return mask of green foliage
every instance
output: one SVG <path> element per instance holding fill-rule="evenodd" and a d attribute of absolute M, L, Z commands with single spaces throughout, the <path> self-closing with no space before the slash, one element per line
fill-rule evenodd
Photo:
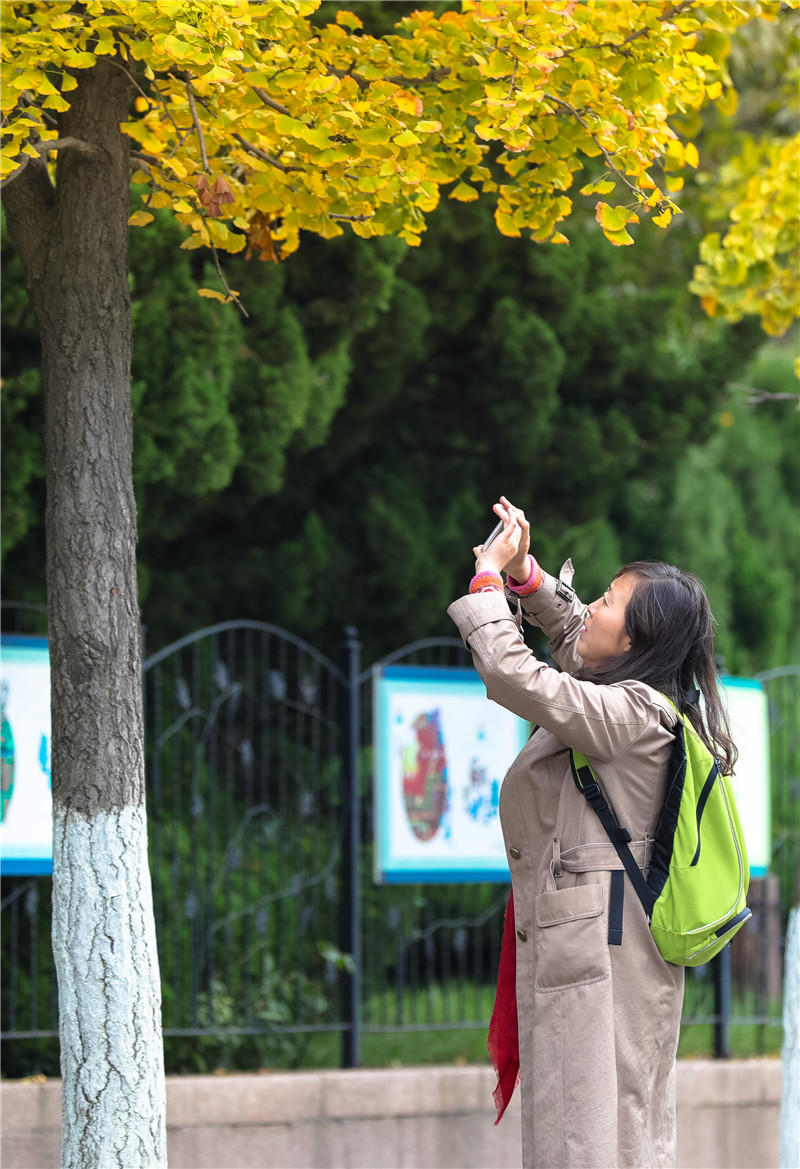
<path fill-rule="evenodd" d="M 364 23 L 365 30 L 372 36 L 382 36 L 393 33 L 398 21 L 419 9 L 419 5 L 410 0 L 351 0 L 347 7 Z M 343 7 L 337 0 L 322 0 L 320 6 L 310 17 L 310 22 L 315 26 L 321 26 L 335 21 L 337 12 Z M 428 0 L 424 7 L 426 11 L 432 11 L 438 18 L 444 11 L 461 9 L 459 0 Z"/>
<path fill-rule="evenodd" d="M 52 954 L 50 925 L 52 897 L 52 877 L 30 877 L 4 876 L 0 882 L 2 897 L 0 968 L 2 991 L 0 998 L 0 1021 L 3 1031 L 31 1032 L 52 1029 L 56 996 L 56 978 Z M 2 1074 L 4 1078 L 18 1078 L 31 1075 L 54 1076 L 59 1075 L 59 1047 L 57 1038 L 26 1038 L 12 1042 L 2 1041 Z"/>
<path fill-rule="evenodd" d="M 17 375 L 4 378 L 2 400 L 2 429 L 19 437 L 18 443 L 3 446 L 3 505 L 2 548 L 4 552 L 20 543 L 34 522 L 35 513 L 31 506 L 30 495 L 40 475 L 44 459 L 43 438 L 40 428 L 26 426 L 27 416 L 39 414 L 35 408 L 36 400 L 42 389 L 39 370 L 31 366 Z"/>
<path fill-rule="evenodd" d="M 3 333 L 2 338 L 2 430 L 4 437 L 2 467 L 2 553 L 18 546 L 37 521 L 43 510 L 43 482 L 44 448 L 39 346 L 37 334 L 25 291 L 21 266 L 3 228 L 1 253 L 4 278 L 2 292 Z M 18 595 L 17 599 L 28 599 L 28 592 Z"/>
<path fill-rule="evenodd" d="M 197 1027 L 206 1033 L 189 1038 L 169 1037 L 164 1045 L 167 1074 L 208 1073 L 218 1068 L 245 1069 L 274 1067 L 296 1069 L 302 1064 L 313 1034 L 280 1030 L 281 1026 L 293 1023 L 298 1006 L 304 1018 L 319 1016 L 328 1006 L 327 999 L 320 994 L 314 981 L 300 970 L 288 971 L 280 969 L 269 954 L 264 961 L 264 974 L 258 986 L 252 991 L 247 1016 L 250 1027 L 262 1029 L 251 1033 L 241 1033 L 244 1003 L 230 992 L 222 980 L 214 979 L 209 990 L 198 995 Z"/>
<path fill-rule="evenodd" d="M 468 579 L 471 547 L 491 524 L 490 502 L 502 491 L 522 501 L 535 523 L 537 547 L 550 567 L 563 548 L 565 532 L 606 523 L 613 503 L 638 478 L 668 469 L 680 458 L 689 436 L 700 440 L 711 430 L 722 383 L 752 346 L 754 333 L 729 330 L 693 314 L 686 295 L 656 279 L 658 256 L 646 263 L 601 253 L 599 232 L 575 233 L 569 250 L 522 248 L 493 236 L 488 214 L 478 206 L 441 207 L 421 248 L 401 258 L 385 318 L 354 339 L 347 405 L 334 419 L 328 443 L 308 456 L 290 454 L 286 485 L 267 515 L 252 516 L 244 555 L 250 570 L 262 559 L 273 619 L 303 623 L 291 626 L 306 636 L 331 635 L 355 613 L 370 654 L 430 632 L 449 632 L 442 610 Z M 570 549 L 585 566 L 581 584 L 587 594 L 616 566 L 612 539 L 601 537 L 606 550 L 602 563 L 573 543 Z M 338 272 L 337 246 L 313 257 L 317 287 L 325 287 L 331 265 Z M 313 516 L 323 542 L 297 540 L 297 512 Z M 325 585 L 302 613 L 311 573 Z M 236 557 L 237 532 L 228 529 L 226 548 Z M 307 335 L 314 350 L 316 326 L 306 313 Z M 253 534 L 260 529 L 262 550 L 253 553 Z M 237 272 L 238 288 L 248 277 Z"/>
<path fill-rule="evenodd" d="M 791 442 L 796 415 L 783 403 L 734 408 L 734 426 L 720 427 L 726 381 L 733 379 L 768 389 L 792 389 L 763 364 L 745 372 L 758 330 L 706 320 L 684 290 L 702 231 L 706 163 L 721 160 L 741 132 L 791 133 L 778 90 L 797 60 L 796 14 L 784 13 L 775 25 L 755 21 L 736 34 L 729 64 L 740 93 L 742 119 L 712 110 L 683 128 L 698 139 L 702 165 L 680 196 L 687 211 L 664 232 L 633 225 L 637 248 L 609 250 L 596 223 L 574 220 L 571 247 L 537 247 L 498 237 L 486 205 L 444 203 L 432 217 L 422 246 L 412 252 L 396 240 L 305 240 L 299 255 L 283 266 L 226 260 L 227 274 L 251 314 L 244 322 L 231 306 L 197 299 L 196 286 L 217 283 L 200 253 L 179 250 L 180 228 L 166 216 L 131 238 L 134 323 L 135 478 L 139 510 L 141 595 L 150 648 L 220 617 L 254 615 L 286 625 L 333 651 L 340 626 L 356 618 L 369 657 L 428 632 L 451 632 L 442 612 L 469 576 L 471 547 L 492 523 L 488 505 L 502 491 L 519 500 L 533 519 L 537 552 L 550 569 L 572 553 L 582 596 L 599 591 L 622 559 L 660 554 L 698 569 L 710 587 L 729 668 L 755 670 L 797 655 L 791 531 L 797 509 Z M 35 337 L 12 257 L 3 291 L 6 320 L 14 322 L 14 344 L 6 358 L 4 504 L 6 595 L 43 599 L 41 444 Z M 358 5 L 369 31 L 381 34 L 413 5 Z"/>
<path fill-rule="evenodd" d="M 151 239 L 134 236 L 131 250 L 134 335 L 144 341 L 135 348 L 132 372 L 132 401 L 137 420 L 134 454 L 134 478 L 139 491 L 138 502 L 144 530 L 151 526 L 171 536 L 180 531 L 180 520 L 175 511 L 175 501 L 185 499 L 190 509 L 194 500 L 227 488 L 241 455 L 237 428 L 229 406 L 242 339 L 240 321 L 211 302 L 198 300 L 189 264 L 170 262 L 182 236 L 179 229 L 166 217 L 160 233 L 152 233 Z M 208 337 L 215 338 L 213 348 L 207 345 Z"/>
<path fill-rule="evenodd" d="M 142 602 L 150 650 L 211 620 L 254 615 L 295 630 L 333 652 L 341 625 L 357 620 L 368 657 L 432 632 L 450 632 L 443 610 L 470 577 L 470 549 L 491 525 L 490 502 L 504 492 L 525 506 L 534 524 L 535 547 L 545 565 L 554 569 L 568 553 L 575 556 L 582 596 L 600 591 L 622 559 L 645 554 L 684 561 L 708 578 L 730 665 L 752 668 L 787 659 L 789 565 L 763 605 L 764 556 L 776 520 L 776 542 L 785 543 L 798 496 L 787 489 L 791 460 L 780 419 L 792 411 L 786 405 L 743 407 L 728 437 L 747 436 L 723 456 L 718 418 L 726 380 L 734 377 L 772 388 L 767 367 L 742 372 L 758 330 L 706 320 L 683 289 L 687 227 L 641 239 L 636 249 L 608 250 L 595 224 L 574 231 L 570 248 L 543 248 L 498 238 L 487 207 L 449 203 L 434 213 L 422 247 L 412 251 L 396 241 L 306 241 L 300 255 L 283 266 L 228 260 L 230 280 L 241 292 L 251 317 L 243 321 L 232 306 L 196 298 L 195 288 L 212 279 L 198 253 L 180 250 L 171 220 L 133 236 L 135 475 L 139 514 Z M 40 599 L 43 591 L 41 441 L 33 343 L 11 350 L 6 475 L 21 451 L 27 460 L 6 491 L 6 595 Z M 27 338 L 34 332 L 12 269 L 2 292 Z"/>
<path fill-rule="evenodd" d="M 797 537 L 800 508 L 800 471 L 795 454 L 800 447 L 800 413 L 785 401 L 765 401 L 756 407 L 744 403 L 744 384 L 714 417 L 715 433 L 703 447 L 689 447 L 670 472 L 634 484 L 622 498 L 614 516 L 617 529 L 624 533 L 623 558 L 632 559 L 642 547 L 652 556 L 670 559 L 696 572 L 706 585 L 719 626 L 719 645 L 728 673 L 747 675 L 800 660 L 800 600 L 797 583 L 800 578 L 800 548 Z M 743 383 L 771 393 L 789 392 L 792 387 L 791 346 L 766 346 L 743 373 Z"/>

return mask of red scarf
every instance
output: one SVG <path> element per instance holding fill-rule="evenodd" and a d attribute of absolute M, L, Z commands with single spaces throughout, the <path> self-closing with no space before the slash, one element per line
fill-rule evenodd
<path fill-rule="evenodd" d="M 519 1081 L 520 1064 L 516 991 L 516 950 L 515 923 L 512 891 L 506 911 L 498 974 L 496 998 L 488 1035 L 488 1050 L 498 1081 L 493 1096 L 497 1112 L 496 1125 L 500 1121 Z"/>

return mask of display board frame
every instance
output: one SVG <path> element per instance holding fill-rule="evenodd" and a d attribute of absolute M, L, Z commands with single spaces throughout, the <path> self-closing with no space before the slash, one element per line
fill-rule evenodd
<path fill-rule="evenodd" d="M 49 875 L 52 871 L 52 802 L 50 764 L 51 727 L 50 722 L 50 668 L 48 639 L 41 637 L 3 634 L 0 638 L 0 689 L 2 696 L 2 761 L 3 809 L 0 824 L 0 873 L 4 875 Z"/>
<path fill-rule="evenodd" d="M 723 675 L 721 679 L 724 701 L 728 711 L 732 738 L 737 747 L 739 756 L 732 780 L 734 796 L 745 836 L 751 879 L 766 876 L 770 869 L 771 851 L 771 802 L 770 735 L 768 696 L 761 682 L 757 679 Z"/>
<path fill-rule="evenodd" d="M 472 725 L 491 718 L 505 725 L 505 734 L 492 736 L 493 751 L 483 763 L 490 784 L 499 784 L 530 733 L 530 725 L 487 699 L 484 685 L 475 670 L 393 665 L 373 674 L 374 768 L 374 878 L 377 883 L 501 882 L 510 880 L 498 816 L 490 817 L 483 856 L 475 835 L 466 849 L 445 846 L 446 808 L 441 808 L 439 829 L 425 842 L 414 841 L 408 813 L 408 800 L 401 753 L 411 743 L 411 720 L 408 711 L 415 702 L 418 715 L 434 712 L 448 695 L 463 703 L 466 714 L 462 735 L 469 739 Z M 759 680 L 725 675 L 720 679 L 733 737 L 739 749 L 739 761 L 732 783 L 745 836 L 751 878 L 762 877 L 769 871 L 771 849 L 769 727 L 767 694 Z M 470 779 L 462 767 L 459 775 L 447 774 L 446 783 L 451 801 L 462 799 Z M 433 729 L 445 739 L 445 758 L 447 734 L 441 726 Z M 439 835 L 438 847 L 424 848 L 421 844 L 433 844 Z M 399 733 L 402 742 L 398 743 L 398 715 L 402 720 Z"/>
<path fill-rule="evenodd" d="M 374 674 L 373 693 L 375 765 L 374 770 L 375 840 L 374 876 L 377 883 L 509 882 L 510 877 L 498 816 L 499 788 L 509 766 L 528 739 L 531 725 L 487 699 L 484 684 L 473 669 L 391 666 Z"/>

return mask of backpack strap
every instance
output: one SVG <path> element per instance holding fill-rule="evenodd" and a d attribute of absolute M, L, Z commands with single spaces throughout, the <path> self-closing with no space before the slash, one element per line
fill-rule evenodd
<path fill-rule="evenodd" d="M 627 830 L 619 825 L 600 789 L 588 760 L 581 753 L 570 750 L 570 759 L 573 777 L 577 787 L 598 816 L 624 867 L 645 910 L 649 923 L 656 900 L 628 846 L 632 838 Z M 620 944 L 611 940 L 611 933 L 615 912 L 619 917 L 619 936 L 621 942 L 621 912 L 614 908 L 615 888 L 612 873 L 612 904 L 610 911 L 609 941 L 613 944 Z M 619 880 L 616 884 L 616 898 L 621 901 Z"/>
<path fill-rule="evenodd" d="M 623 870 L 615 869 L 611 874 L 608 939 L 609 945 L 622 945 L 623 912 L 624 908 L 624 882 L 625 874 Z"/>

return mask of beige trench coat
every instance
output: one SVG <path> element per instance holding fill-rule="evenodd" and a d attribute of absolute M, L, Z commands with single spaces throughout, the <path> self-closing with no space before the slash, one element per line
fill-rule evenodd
<path fill-rule="evenodd" d="M 619 823 L 631 832 L 633 854 L 645 870 L 663 800 L 676 715 L 665 699 L 648 685 L 633 681 L 605 686 L 572 678 L 582 662 L 575 650 L 586 607 L 549 574 L 537 593 L 521 602 L 525 617 L 545 632 L 562 673 L 538 660 L 527 647 L 505 597 L 497 591 L 462 597 L 448 609 L 472 655 L 491 699 L 540 727 L 508 770 L 501 792 L 500 813 L 512 881 L 517 934 L 516 977 L 521 1069 L 523 1166 L 527 1169 L 657 1169 L 675 1165 L 675 1064 L 685 972 L 662 959 L 628 877 L 625 883 L 622 945 L 608 945 L 608 909 L 611 871 L 622 866 L 601 825 L 572 780 L 569 746 L 587 756 Z M 570 586 L 574 568 L 567 560 L 559 579 Z"/>

